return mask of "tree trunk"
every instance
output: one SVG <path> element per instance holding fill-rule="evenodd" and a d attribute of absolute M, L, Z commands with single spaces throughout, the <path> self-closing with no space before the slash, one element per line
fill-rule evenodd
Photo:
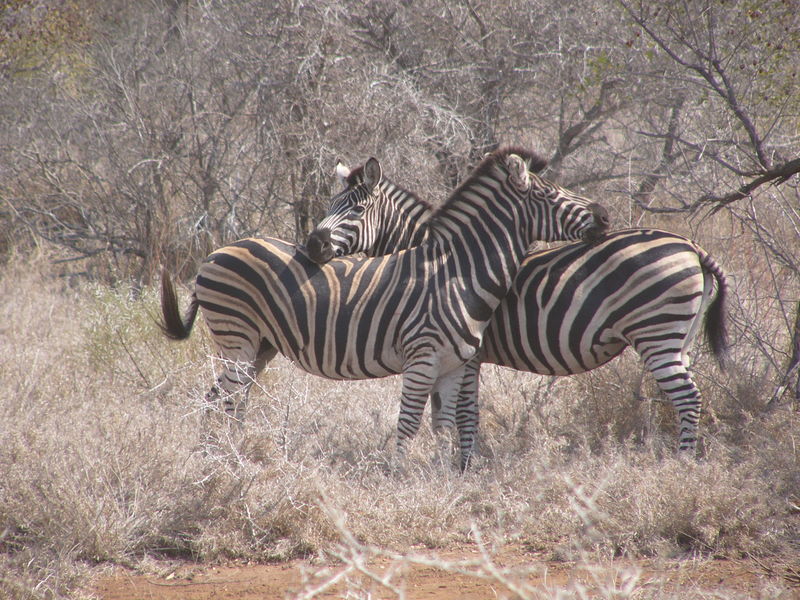
<path fill-rule="evenodd" d="M 800 302 L 798 302 L 796 309 L 791 345 L 791 357 L 781 382 L 774 392 L 767 404 L 768 409 L 774 408 L 779 402 L 781 398 L 787 390 L 793 388 L 793 403 L 796 407 L 800 406 Z"/>

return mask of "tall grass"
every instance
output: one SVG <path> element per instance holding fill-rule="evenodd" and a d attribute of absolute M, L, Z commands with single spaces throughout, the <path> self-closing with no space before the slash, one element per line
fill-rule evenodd
<path fill-rule="evenodd" d="M 760 556 L 775 562 L 797 560 L 799 481 L 796 413 L 782 409 L 766 416 L 757 412 L 757 400 L 730 396 L 731 383 L 702 360 L 701 384 L 714 418 L 703 423 L 704 455 L 698 462 L 676 457 L 672 410 L 661 406 L 651 380 L 639 385 L 641 370 L 634 356 L 626 356 L 604 369 L 574 378 L 546 379 L 486 366 L 482 374 L 482 445 L 473 470 L 457 476 L 452 456 L 441 456 L 441 444 L 426 425 L 413 443 L 404 473 L 393 470 L 394 432 L 398 408 L 399 379 L 335 383 L 305 374 L 279 357 L 253 388 L 244 427 L 233 426 L 203 400 L 216 366 L 211 343 L 201 323 L 187 343 L 169 343 L 155 326 L 159 303 L 155 291 L 65 286 L 40 259 L 6 270 L 0 279 L 0 383 L 0 596 L 15 598 L 57 598 L 70 596 L 97 563 L 139 564 L 150 557 L 184 557 L 211 562 L 237 558 L 262 561 L 320 554 L 339 557 L 341 567 L 326 579 L 322 570 L 309 580 L 307 595 L 338 575 L 338 583 L 370 556 L 420 565 L 444 549 L 480 542 L 481 559 L 471 564 L 437 564 L 479 577 L 507 578 L 506 591 L 530 598 L 556 597 L 545 590 L 519 589 L 521 578 L 492 564 L 492 550 L 513 542 L 554 559 L 589 561 L 619 557 Z M 638 588 L 635 577 L 606 597 L 631 597 Z M 749 394 L 769 393 L 741 386 Z"/>

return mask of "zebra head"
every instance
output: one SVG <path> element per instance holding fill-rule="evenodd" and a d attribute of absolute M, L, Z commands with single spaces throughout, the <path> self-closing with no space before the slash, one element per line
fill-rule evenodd
<path fill-rule="evenodd" d="M 549 241 L 579 239 L 591 243 L 599 241 L 608 232 L 611 222 L 605 207 L 541 177 L 535 173 L 528 172 L 530 186 L 529 195 L 538 202 L 540 213 L 537 221 L 538 225 L 537 239 Z M 513 183 L 513 175 L 508 179 Z"/>
<path fill-rule="evenodd" d="M 590 243 L 600 240 L 610 228 L 610 217 L 605 207 L 541 177 L 538 173 L 546 164 L 543 160 L 531 155 L 525 158 L 510 152 L 506 157 L 506 166 L 510 186 L 527 195 L 534 203 L 537 224 L 535 239 L 546 241 L 573 240 L 580 239 Z"/>
<path fill-rule="evenodd" d="M 481 163 L 436 212 L 428 222 L 429 237 L 453 239 L 466 227 L 471 230 L 468 236 L 474 239 L 488 238 L 503 239 L 502 230 L 509 232 L 507 238 L 515 245 L 528 247 L 535 241 L 583 240 L 592 243 L 602 238 L 609 228 L 609 214 L 603 206 L 544 179 L 537 174 L 547 163 L 531 151 L 515 147 L 504 147 L 486 155 Z"/>
<path fill-rule="evenodd" d="M 351 170 L 341 163 L 337 164 L 336 173 L 344 187 L 343 191 L 333 197 L 325 217 L 310 234 L 306 244 L 309 255 L 315 262 L 322 264 L 333 258 L 362 252 L 370 256 L 378 256 L 416 245 L 421 241 L 425 232 L 424 222 L 432 211 L 432 207 L 426 202 L 382 177 L 382 169 L 377 159 L 371 158 L 362 166 Z"/>
<path fill-rule="evenodd" d="M 306 245 L 310 258 L 321 265 L 335 257 L 344 255 L 343 246 L 349 249 L 348 254 L 364 250 L 359 243 L 364 229 L 362 222 L 365 211 L 375 196 L 380 194 L 379 184 L 381 180 L 382 170 L 377 158 L 370 158 L 363 167 L 352 171 L 339 162 L 336 167 L 336 173 L 346 188 L 332 199 L 326 216 L 309 235 Z"/>

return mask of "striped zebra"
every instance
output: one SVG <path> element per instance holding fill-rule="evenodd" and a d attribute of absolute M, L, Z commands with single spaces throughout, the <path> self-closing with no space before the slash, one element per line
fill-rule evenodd
<path fill-rule="evenodd" d="M 620 354 L 628 345 L 635 349 L 676 411 L 679 429 L 679 449 L 694 454 L 702 397 L 690 374 L 688 353 L 705 314 L 705 335 L 720 366 L 727 348 L 724 307 L 727 284 L 723 270 L 703 248 L 685 237 L 653 229 L 630 229 L 610 233 L 594 244 L 573 243 L 562 247 L 528 254 L 509 292 L 498 308 L 485 334 L 482 352 L 467 366 L 454 416 L 435 394 L 432 398 L 434 429 L 454 425 L 458 427 L 462 469 L 467 468 L 473 448 L 478 420 L 478 377 L 481 361 L 545 375 L 571 375 L 597 368 Z M 383 177 L 379 184 L 384 193 L 361 197 L 347 191 L 361 188 L 365 175 L 363 167 L 350 170 L 339 164 L 336 169 L 346 188 L 334 201 L 325 217 L 309 237 L 308 246 L 317 261 L 364 251 L 369 257 L 422 243 L 427 235 L 432 206 Z M 535 175 L 531 175 L 537 186 L 551 186 Z"/>
<path fill-rule="evenodd" d="M 604 207 L 568 193 L 543 195 L 531 171 L 541 167 L 541 160 L 527 150 L 508 148 L 492 153 L 428 220 L 428 240 L 413 248 L 377 258 L 335 260 L 322 266 L 311 260 L 304 248 L 273 238 L 241 240 L 214 252 L 200 265 L 187 315 L 181 316 L 170 276 L 162 274 L 162 328 L 166 335 L 177 340 L 188 338 L 199 307 L 205 318 L 225 365 L 207 399 L 223 396 L 226 412 L 240 419 L 250 385 L 269 360 L 279 352 L 310 373 L 336 379 L 363 379 L 403 373 L 397 441 L 398 457 L 404 456 L 406 441 L 415 435 L 429 393 L 455 398 L 466 364 L 478 351 L 486 325 L 511 284 L 529 245 L 536 239 L 599 239 L 607 229 L 608 217 Z M 362 182 L 345 193 L 365 200 L 380 192 L 381 166 L 373 158 L 364 166 Z"/>

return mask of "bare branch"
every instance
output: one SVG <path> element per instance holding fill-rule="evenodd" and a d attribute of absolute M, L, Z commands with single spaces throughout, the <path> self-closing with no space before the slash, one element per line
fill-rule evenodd
<path fill-rule="evenodd" d="M 737 190 L 721 196 L 709 194 L 702 196 L 693 203 L 692 210 L 695 210 L 701 206 L 709 204 L 717 204 L 711 209 L 711 214 L 715 213 L 727 205 L 747 197 L 758 188 L 773 181 L 775 185 L 780 185 L 796 174 L 800 173 L 800 158 L 796 158 L 770 170 L 766 171 L 761 175 L 753 180 L 739 187 Z"/>
<path fill-rule="evenodd" d="M 674 144 L 681 111 L 685 98 L 679 97 L 675 102 L 671 110 L 667 131 L 664 137 L 664 142 L 662 147 L 661 158 L 656 168 L 641 181 L 638 189 L 631 197 L 639 207 L 646 209 L 651 195 L 656 188 L 658 182 L 665 177 L 670 167 L 674 162 L 677 156 L 674 152 Z"/>
<path fill-rule="evenodd" d="M 765 169 L 770 168 L 770 161 L 764 149 L 763 139 L 759 135 L 751 116 L 747 113 L 740 102 L 734 85 L 724 68 L 718 56 L 714 37 L 716 24 L 711 6 L 705 6 L 706 25 L 709 38 L 709 54 L 702 52 L 699 46 L 699 42 L 691 43 L 682 40 L 701 62 L 696 62 L 685 59 L 672 47 L 668 41 L 649 25 L 645 17 L 635 12 L 625 0 L 617 0 L 635 22 L 674 62 L 696 73 L 707 82 L 718 96 L 723 99 L 747 133 L 751 145 L 759 163 Z"/>
<path fill-rule="evenodd" d="M 583 113 L 581 120 L 571 125 L 560 133 L 557 149 L 548 162 L 548 169 L 550 173 L 558 174 L 565 158 L 583 145 L 580 141 L 586 139 L 582 137 L 591 127 L 597 128 L 608 114 L 615 111 L 617 107 L 610 104 L 610 97 L 613 91 L 621 82 L 616 79 L 602 81 L 597 99 L 591 107 Z"/>

